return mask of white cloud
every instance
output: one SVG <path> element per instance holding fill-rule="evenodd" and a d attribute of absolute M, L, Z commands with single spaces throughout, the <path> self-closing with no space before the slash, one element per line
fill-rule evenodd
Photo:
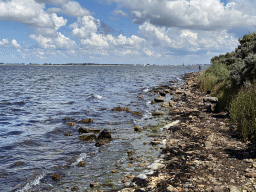
<path fill-rule="evenodd" d="M 148 20 L 151 24 L 159 26 L 172 27 L 176 27 L 194 29 L 207 30 L 224 29 L 242 26 L 245 27 L 245 26 L 256 25 L 255 7 L 254 5 L 250 7 L 245 4 L 248 2 L 253 2 L 249 0 L 243 0 L 244 2 L 240 0 L 234 0 L 239 3 L 235 4 L 231 2 L 225 6 L 218 0 L 189 0 L 191 1 L 183 0 L 139 0 L 107 0 L 110 2 L 116 2 L 122 7 L 128 8 L 132 13 L 134 22 L 138 24 L 142 24 Z M 251 13 L 247 13 L 247 9 L 248 7 Z M 242 8 L 244 6 L 247 8 Z"/>
<path fill-rule="evenodd" d="M 17 42 L 15 39 L 13 39 L 11 45 L 12 43 L 12 46 L 16 48 L 20 48 L 21 47 Z"/>
<path fill-rule="evenodd" d="M 10 42 L 6 39 L 2 39 L 4 40 L 0 41 L 0 47 L 7 47 L 9 43 Z"/>
<path fill-rule="evenodd" d="M 69 2 L 62 5 L 62 13 L 63 13 L 70 16 L 75 17 L 77 17 L 88 16 L 92 14 L 86 9 L 82 8 L 80 4 L 78 2 L 74 1 L 69 1 Z"/>
<path fill-rule="evenodd" d="M 114 12 L 113 10 L 113 14 L 119 16 L 120 15 L 128 18 L 129 16 L 129 15 L 121 10 L 115 10 Z"/>

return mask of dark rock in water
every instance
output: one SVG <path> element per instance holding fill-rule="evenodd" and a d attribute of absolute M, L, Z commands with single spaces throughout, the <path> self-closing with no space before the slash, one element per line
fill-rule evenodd
<path fill-rule="evenodd" d="M 26 163 L 22 161 L 18 161 L 14 163 L 11 165 L 11 168 L 20 166 L 24 166 L 25 164 Z"/>
<path fill-rule="evenodd" d="M 106 140 L 101 140 L 96 142 L 95 146 L 98 147 L 103 146 L 101 145 L 105 145 L 111 142 L 110 141 L 109 139 L 104 139 Z"/>
<path fill-rule="evenodd" d="M 72 117 L 66 117 L 61 120 L 68 121 L 73 121 L 75 119 Z"/>
<path fill-rule="evenodd" d="M 141 132 L 141 127 L 139 126 L 135 126 L 134 129 L 134 131 Z"/>
<path fill-rule="evenodd" d="M 78 130 L 78 131 L 80 134 L 83 133 L 89 133 L 90 132 L 89 128 L 84 127 L 80 127 Z"/>
<path fill-rule="evenodd" d="M 86 163 L 84 161 L 81 161 L 76 165 L 80 167 L 85 167 Z"/>
<path fill-rule="evenodd" d="M 98 136 L 98 140 L 112 139 L 110 132 L 106 129 L 104 129 Z"/>
<path fill-rule="evenodd" d="M 157 111 L 153 111 L 152 114 L 154 116 L 163 115 L 163 112 Z"/>
<path fill-rule="evenodd" d="M 59 173 L 55 173 L 52 175 L 52 179 L 56 181 L 60 180 L 62 177 Z"/>
<path fill-rule="evenodd" d="M 131 150 L 127 152 L 128 156 L 132 156 L 135 152 L 132 150 Z"/>
<path fill-rule="evenodd" d="M 142 187 L 146 187 L 148 183 L 149 182 L 145 179 L 142 179 L 138 177 L 135 177 L 132 182 L 135 182 L 137 186 Z"/>
<path fill-rule="evenodd" d="M 132 112 L 133 117 L 134 116 L 137 115 L 141 115 L 141 113 L 139 112 Z"/>
<path fill-rule="evenodd" d="M 100 133 L 100 129 L 90 129 L 89 132 L 96 133 Z"/>
<path fill-rule="evenodd" d="M 78 121 L 80 123 L 84 124 L 88 123 L 92 123 L 93 121 L 93 119 L 91 118 L 87 119 L 86 119 Z"/>
<path fill-rule="evenodd" d="M 69 123 L 65 123 L 70 126 L 74 126 L 75 124 L 75 122 L 67 122 Z"/>
<path fill-rule="evenodd" d="M 122 111 L 122 108 L 119 106 L 114 108 L 113 107 L 112 111 Z"/>
<path fill-rule="evenodd" d="M 164 102 L 164 98 L 161 96 L 156 98 L 153 100 L 156 102 Z"/>
<path fill-rule="evenodd" d="M 90 183 L 90 187 L 96 187 L 100 184 L 97 183 Z"/>
<path fill-rule="evenodd" d="M 86 141 L 97 140 L 97 139 L 96 135 L 92 134 L 82 134 L 84 135 L 79 135 L 79 138 L 82 140 Z"/>
<path fill-rule="evenodd" d="M 164 97 L 165 95 L 166 97 L 166 93 L 164 92 L 159 92 L 159 95 Z"/>
<path fill-rule="evenodd" d="M 73 135 L 69 132 L 67 132 L 63 135 L 66 136 L 71 136 Z"/>
<path fill-rule="evenodd" d="M 128 112 L 130 112 L 129 108 L 127 107 L 125 107 L 121 110 Z"/>
<path fill-rule="evenodd" d="M 71 191 L 78 191 L 79 189 L 79 187 L 77 186 L 75 186 L 71 188 Z"/>

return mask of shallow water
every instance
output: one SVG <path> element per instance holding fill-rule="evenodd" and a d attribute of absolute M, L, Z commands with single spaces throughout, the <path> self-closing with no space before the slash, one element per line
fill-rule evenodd
<path fill-rule="evenodd" d="M 100 182 L 102 189 L 111 190 L 111 186 L 107 182 L 120 186 L 122 177 L 126 174 L 131 173 L 136 174 L 143 170 L 126 167 L 130 163 L 127 159 L 127 150 L 132 149 L 136 151 L 136 155 L 140 158 L 148 156 L 156 156 L 157 152 L 151 145 L 142 145 L 149 142 L 150 138 L 145 136 L 145 132 L 137 133 L 131 131 L 135 125 L 159 124 L 159 120 L 151 119 L 150 112 L 160 106 L 150 104 L 156 95 L 147 91 L 162 84 L 175 85 L 182 85 L 181 75 L 188 72 L 194 72 L 198 70 L 198 66 L 95 66 L 0 66 L 0 156 L 0 191 L 30 191 L 34 190 L 45 191 L 70 191 L 72 186 L 78 186 L 80 191 L 90 190 L 89 182 Z M 88 143 L 78 140 L 78 126 L 86 126 L 90 128 L 107 129 L 112 132 L 113 140 L 110 144 L 97 148 L 94 143 Z M 76 121 L 87 118 L 93 118 L 94 123 L 86 125 L 77 124 L 73 127 L 69 126 L 62 119 L 66 117 L 73 117 Z M 132 111 L 140 111 L 144 116 L 133 116 L 129 113 L 111 111 L 116 106 L 127 107 Z M 52 181 L 51 174 L 56 172 L 60 173 L 64 177 L 58 182 Z M 86 161 L 86 166 L 82 168 L 75 165 L 82 160 Z M 119 169 L 118 173 L 112 174 L 112 169 Z M 72 132 L 71 136 L 65 136 L 65 132 Z M 143 99 L 137 96 L 144 95 Z"/>

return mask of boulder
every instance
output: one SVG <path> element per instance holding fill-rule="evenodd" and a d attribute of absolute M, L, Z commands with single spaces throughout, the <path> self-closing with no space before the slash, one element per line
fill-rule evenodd
<path fill-rule="evenodd" d="M 95 134 L 81 134 L 83 135 L 79 135 L 79 138 L 82 140 L 87 141 L 96 140 L 97 138 Z"/>
<path fill-rule="evenodd" d="M 216 97 L 204 97 L 203 100 L 204 102 L 217 103 L 218 103 L 218 98 Z"/>
<path fill-rule="evenodd" d="M 101 140 L 96 142 L 95 146 L 98 147 L 105 145 L 111 142 L 110 141 L 109 139 L 104 139 L 106 140 Z"/>
<path fill-rule="evenodd" d="M 161 91 L 160 93 L 159 91 L 159 95 L 164 97 L 165 95 L 166 97 L 166 93 Z"/>
<path fill-rule="evenodd" d="M 164 102 L 164 98 L 161 96 L 158 97 L 153 100 L 156 102 Z"/>
<path fill-rule="evenodd" d="M 141 132 L 141 127 L 139 126 L 135 126 L 134 129 L 134 131 Z"/>
<path fill-rule="evenodd" d="M 80 134 L 85 133 L 89 133 L 90 132 L 89 128 L 85 127 L 80 127 L 78 130 L 78 131 Z"/>
<path fill-rule="evenodd" d="M 78 121 L 80 123 L 84 124 L 88 123 L 92 123 L 93 121 L 93 119 L 91 118 L 87 119 L 86 119 Z"/>
<path fill-rule="evenodd" d="M 153 111 L 152 114 L 154 116 L 164 115 L 163 114 L 163 112 L 157 111 Z"/>
<path fill-rule="evenodd" d="M 106 129 L 104 129 L 98 136 L 98 140 L 102 140 L 109 139 L 109 140 L 112 139 L 110 132 Z"/>

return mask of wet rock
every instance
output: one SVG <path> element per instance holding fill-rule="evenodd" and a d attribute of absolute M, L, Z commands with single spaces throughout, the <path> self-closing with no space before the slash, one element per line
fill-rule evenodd
<path fill-rule="evenodd" d="M 144 98 L 144 96 L 142 95 L 137 96 L 140 98 Z"/>
<path fill-rule="evenodd" d="M 142 179 L 147 179 L 148 178 L 145 174 L 141 174 L 136 177 Z"/>
<path fill-rule="evenodd" d="M 78 122 L 83 124 L 92 123 L 93 121 L 93 119 L 91 118 L 87 119 L 86 119 L 78 121 Z"/>
<path fill-rule="evenodd" d="M 178 86 L 172 86 L 171 89 L 172 90 L 176 91 L 178 88 Z"/>
<path fill-rule="evenodd" d="M 95 133 L 97 133 L 95 134 L 100 133 L 100 129 L 90 129 L 89 132 Z"/>
<path fill-rule="evenodd" d="M 72 117 L 66 117 L 61 120 L 68 121 L 74 121 L 74 118 Z"/>
<path fill-rule="evenodd" d="M 149 182 L 145 179 L 143 179 L 136 177 L 131 181 L 134 182 L 137 186 L 142 187 L 146 187 L 148 183 Z"/>
<path fill-rule="evenodd" d="M 75 186 L 71 188 L 71 191 L 78 191 L 79 190 L 78 186 Z"/>
<path fill-rule="evenodd" d="M 91 188 L 96 187 L 100 184 L 96 183 L 90 183 L 90 187 L 93 187 Z"/>
<path fill-rule="evenodd" d="M 147 167 L 153 170 L 157 170 L 162 168 L 166 166 L 165 165 L 160 163 L 154 162 L 156 163 L 153 163 Z"/>
<path fill-rule="evenodd" d="M 111 142 L 110 141 L 109 139 L 104 139 L 106 140 L 101 140 L 96 142 L 95 145 L 97 147 L 99 147 L 107 144 Z"/>
<path fill-rule="evenodd" d="M 172 101 L 170 101 L 169 104 L 170 107 L 174 107 L 176 104 L 176 102 Z"/>
<path fill-rule="evenodd" d="M 133 117 L 134 116 L 137 115 L 141 116 L 141 113 L 139 112 L 132 112 Z"/>
<path fill-rule="evenodd" d="M 59 173 L 55 173 L 52 175 L 52 179 L 56 181 L 60 180 L 62 177 Z"/>
<path fill-rule="evenodd" d="M 81 140 L 88 141 L 96 140 L 97 138 L 95 134 L 81 134 L 83 135 L 79 135 L 79 137 Z"/>
<path fill-rule="evenodd" d="M 122 111 L 122 108 L 119 106 L 114 108 L 113 107 L 112 111 Z"/>
<path fill-rule="evenodd" d="M 67 122 L 66 124 L 70 126 L 74 126 L 75 124 L 75 122 Z"/>
<path fill-rule="evenodd" d="M 73 135 L 69 132 L 67 132 L 63 135 L 66 136 L 71 136 Z"/>
<path fill-rule="evenodd" d="M 121 110 L 128 112 L 130 112 L 129 108 L 127 107 L 125 107 Z"/>
<path fill-rule="evenodd" d="M 156 102 L 164 102 L 164 98 L 161 96 L 156 98 L 153 100 Z"/>
<path fill-rule="evenodd" d="M 78 131 L 80 134 L 85 133 L 89 133 L 90 132 L 89 128 L 85 127 L 80 127 L 78 130 Z"/>
<path fill-rule="evenodd" d="M 153 111 L 152 114 L 154 116 L 164 115 L 163 114 L 163 112 L 157 111 Z"/>
<path fill-rule="evenodd" d="M 134 131 L 139 132 L 141 132 L 141 127 L 139 126 L 135 126 L 134 129 Z"/>
<path fill-rule="evenodd" d="M 164 103 L 163 102 L 162 107 L 169 107 L 169 103 Z"/>
<path fill-rule="evenodd" d="M 218 98 L 216 97 L 204 97 L 203 100 L 204 102 L 217 103 L 218 102 Z"/>
<path fill-rule="evenodd" d="M 166 97 L 166 93 L 161 91 L 160 93 L 159 91 L 159 95 L 164 97 L 165 95 Z"/>
<path fill-rule="evenodd" d="M 81 161 L 76 165 L 80 167 L 85 167 L 86 163 L 84 161 Z"/>
<path fill-rule="evenodd" d="M 98 136 L 98 140 L 107 140 L 105 139 L 111 140 L 112 138 L 110 132 L 106 129 L 104 129 Z"/>
<path fill-rule="evenodd" d="M 175 92 L 177 94 L 182 94 L 183 93 L 182 90 L 177 89 Z"/>
<path fill-rule="evenodd" d="M 127 151 L 128 156 L 132 156 L 135 152 L 132 150 L 128 150 L 130 151 Z"/>
<path fill-rule="evenodd" d="M 165 125 L 163 128 L 165 129 L 169 129 L 174 126 L 177 126 L 180 122 L 180 120 L 175 120 L 177 121 L 174 121 Z"/>

